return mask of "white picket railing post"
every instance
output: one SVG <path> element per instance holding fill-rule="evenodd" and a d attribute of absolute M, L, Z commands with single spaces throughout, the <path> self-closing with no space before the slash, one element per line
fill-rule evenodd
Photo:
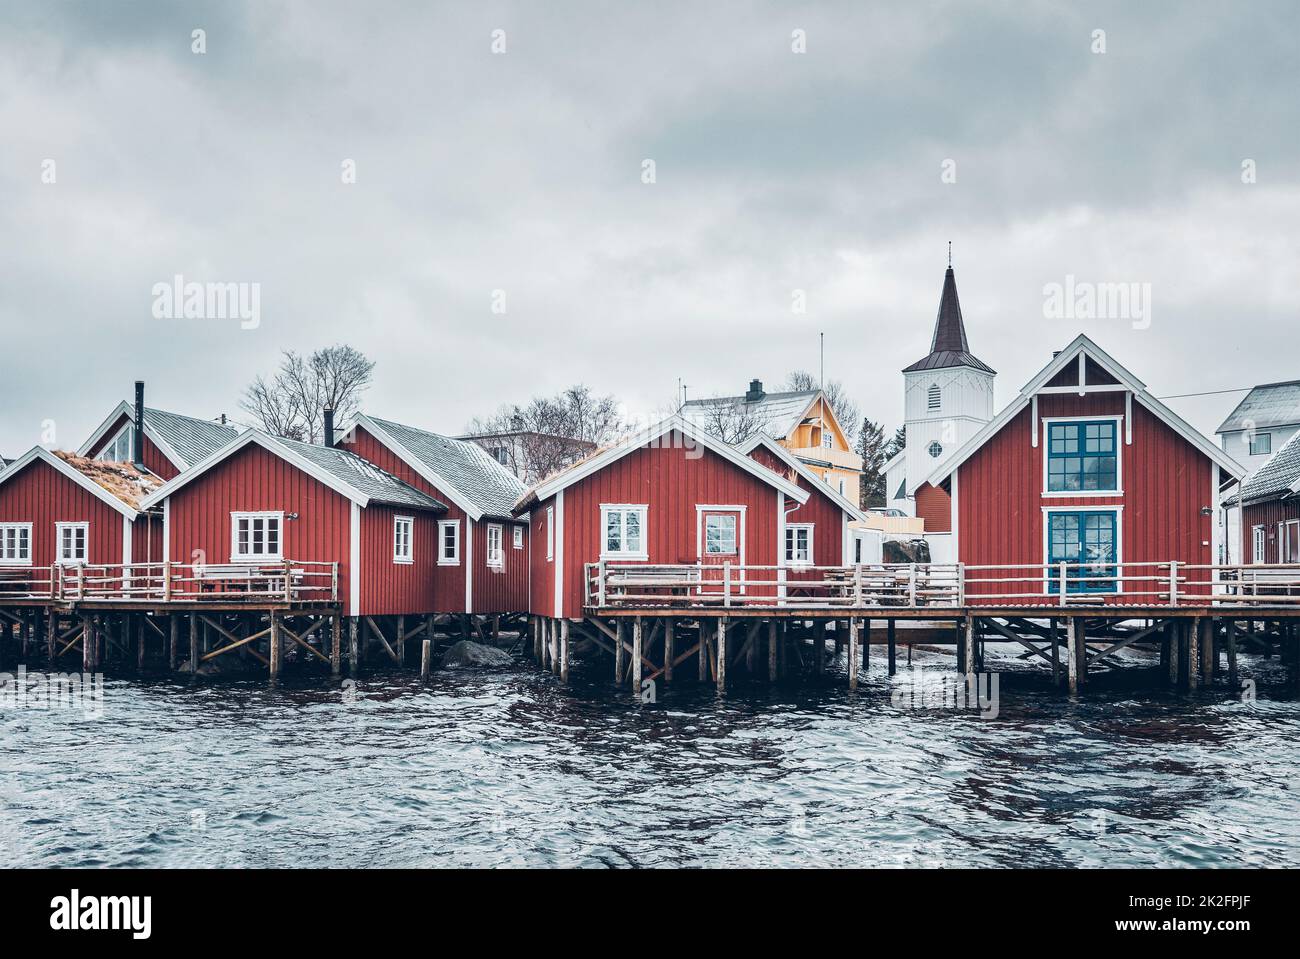
<path fill-rule="evenodd" d="M 731 604 L 731 564 L 729 561 L 724 563 L 724 607 L 729 607 Z"/>
<path fill-rule="evenodd" d="M 1179 561 L 1175 560 L 1170 563 L 1170 606 L 1178 606 L 1179 590 L 1179 575 L 1178 573 Z"/>
<path fill-rule="evenodd" d="M 965 563 L 959 562 L 956 567 L 957 581 L 957 607 L 965 607 Z"/>
<path fill-rule="evenodd" d="M 603 559 L 598 566 L 598 608 L 604 608 L 606 604 L 607 572 L 606 563 Z"/>
<path fill-rule="evenodd" d="M 1062 560 L 1059 564 L 1059 579 L 1060 605 L 1063 606 L 1067 605 L 1068 581 L 1067 562 Z"/>
<path fill-rule="evenodd" d="M 916 608 L 916 587 L 917 567 L 915 563 L 911 563 L 909 567 L 908 600 L 908 606 L 912 608 Z"/>

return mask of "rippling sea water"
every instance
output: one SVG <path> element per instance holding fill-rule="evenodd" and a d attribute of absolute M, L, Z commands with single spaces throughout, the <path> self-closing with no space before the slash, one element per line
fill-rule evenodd
<path fill-rule="evenodd" d="M 575 667 L 570 687 L 526 664 L 508 673 L 441 672 L 425 687 L 408 673 L 364 675 L 353 688 L 321 677 L 291 678 L 273 690 L 264 683 L 109 680 L 101 719 L 85 719 L 79 711 L 10 710 L 0 714 L 0 853 L 6 866 L 979 866 L 1300 866 L 1300 702 L 1277 685 L 1269 663 L 1244 658 L 1262 684 L 1253 704 L 1222 687 L 1190 695 L 1168 692 L 1138 668 L 1095 681 L 1074 701 L 1008 655 L 997 664 L 990 645 L 989 669 L 1001 669 L 999 718 L 939 708 L 893 706 L 890 691 L 910 677 L 952 677 L 952 655 L 923 652 L 891 683 L 877 655 L 865 686 L 850 695 L 841 674 L 774 688 L 735 683 L 725 701 L 690 682 L 663 690 L 656 705 L 641 705 L 613 692 L 605 671 Z"/>

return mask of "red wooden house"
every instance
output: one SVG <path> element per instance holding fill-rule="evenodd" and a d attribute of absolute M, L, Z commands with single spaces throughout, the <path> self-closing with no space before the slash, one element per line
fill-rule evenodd
<path fill-rule="evenodd" d="M 345 616 L 422 614 L 434 612 L 438 520 L 446 505 L 360 457 L 342 450 L 287 440 L 248 430 L 151 494 L 142 505 L 162 507 L 165 519 L 164 559 L 182 563 L 266 566 L 290 560 L 296 564 L 338 564 L 338 595 Z M 304 598 L 328 598 L 327 583 L 314 578 Z"/>
<path fill-rule="evenodd" d="M 816 474 L 779 443 L 764 433 L 758 433 L 739 445 L 739 450 L 811 494 L 806 502 L 787 512 L 785 526 L 784 562 L 795 569 L 801 565 L 826 566 L 847 566 L 853 562 L 853 540 L 849 530 L 849 522 L 866 520 L 863 512 L 827 481 Z"/>
<path fill-rule="evenodd" d="M 0 472 L 0 591 L 48 592 L 53 567 L 109 566 L 121 568 L 133 563 L 160 562 L 162 548 L 162 516 L 147 512 L 141 502 L 162 484 L 158 478 L 127 463 L 96 462 L 74 454 L 34 448 Z M 21 580 L 38 587 L 30 590 L 16 588 Z M 114 570 L 111 575 L 121 575 L 125 570 Z"/>
<path fill-rule="evenodd" d="M 927 480 L 952 496 L 951 528 L 958 560 L 967 565 L 968 599 L 995 594 L 1024 598 L 1059 596 L 1059 564 L 1068 563 L 1067 591 L 1084 599 L 1135 604 L 1162 603 L 1169 587 L 1160 564 L 1210 565 L 1217 555 L 1214 515 L 1222 489 L 1241 478 L 1244 468 L 1151 395 L 1141 381 L 1082 334 L 1037 374 L 1008 406 Z M 1208 570 L 1189 574 L 1188 580 L 1208 581 Z M 1020 567 L 998 571 L 971 569 L 991 565 Z M 997 578 L 1016 578 L 1018 582 L 978 583 Z"/>
<path fill-rule="evenodd" d="M 135 385 L 136 400 L 134 404 L 121 402 L 105 419 L 78 450 L 78 454 L 87 458 L 118 462 L 133 462 L 165 480 L 170 480 L 234 439 L 240 432 L 235 427 L 213 420 L 205 420 L 151 408 L 144 406 L 144 382 L 137 381 Z M 137 451 L 135 444 L 137 435 L 142 441 Z"/>
<path fill-rule="evenodd" d="M 528 610 L 528 519 L 514 517 L 512 507 L 525 490 L 518 478 L 479 445 L 363 414 L 338 435 L 335 445 L 361 457 L 447 505 L 445 513 L 438 518 L 436 534 L 436 563 L 432 572 L 432 600 L 436 613 L 489 614 L 524 612 Z"/>
<path fill-rule="evenodd" d="M 678 564 L 783 567 L 787 512 L 808 502 L 811 494 L 783 476 L 676 415 L 617 445 L 601 450 L 535 486 L 515 504 L 516 515 L 529 515 L 531 533 L 531 613 L 548 617 L 582 617 L 586 603 L 585 566 L 603 561 Z M 743 577 L 735 588 L 745 591 Z"/>
<path fill-rule="evenodd" d="M 1271 456 L 1245 483 L 1241 491 L 1242 521 L 1242 555 L 1247 563 L 1262 564 L 1300 563 L 1300 494 L 1300 433 L 1297 433 Z"/>

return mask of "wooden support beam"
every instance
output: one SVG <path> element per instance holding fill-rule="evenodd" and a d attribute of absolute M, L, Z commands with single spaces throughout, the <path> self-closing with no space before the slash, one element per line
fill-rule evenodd
<path fill-rule="evenodd" d="M 1201 618 L 1197 617 L 1189 622 L 1185 628 L 1187 639 L 1187 689 L 1192 690 L 1198 689 L 1200 672 L 1199 656 L 1200 646 L 1200 630 Z"/>
<path fill-rule="evenodd" d="M 406 658 L 405 652 L 406 648 L 405 616 L 399 615 L 397 618 L 395 641 L 395 653 L 398 666 L 404 666 Z"/>
<path fill-rule="evenodd" d="M 422 641 L 421 650 L 421 665 L 420 676 L 422 682 L 427 682 L 430 677 L 432 653 L 432 647 L 433 643 L 431 639 L 426 638 Z"/>
<path fill-rule="evenodd" d="M 341 614 L 336 613 L 331 616 L 331 653 L 330 657 L 331 675 L 336 678 L 341 675 L 341 657 L 342 633 Z"/>
<path fill-rule="evenodd" d="M 887 645 L 888 675 L 892 677 L 896 674 L 896 621 L 892 618 L 887 621 Z"/>
<path fill-rule="evenodd" d="M 1180 670 L 1182 661 L 1181 624 L 1178 620 L 1170 619 L 1165 622 L 1166 641 L 1169 645 L 1168 672 L 1167 676 L 1169 685 L 1176 687 L 1180 681 Z"/>
<path fill-rule="evenodd" d="M 698 660 L 697 665 L 699 682 L 706 682 L 710 676 L 710 668 L 708 643 L 705 632 L 706 628 L 704 620 L 698 620 L 699 640 L 697 647 Z"/>
<path fill-rule="evenodd" d="M 282 647 L 281 624 L 279 616 L 273 612 L 271 613 L 269 659 L 269 676 L 273 681 L 277 679 L 281 669 Z"/>
<path fill-rule="evenodd" d="M 95 665 L 94 658 L 95 641 L 94 636 L 94 625 L 92 619 L 88 616 L 83 616 L 82 646 L 83 658 L 83 674 L 93 674 Z"/>
<path fill-rule="evenodd" d="M 1201 679 L 1205 684 L 1209 684 L 1213 681 L 1215 661 L 1214 648 L 1214 632 L 1215 622 L 1212 617 L 1206 617 L 1200 620 L 1199 638 L 1200 642 L 1200 653 L 1199 658 L 1201 670 Z"/>
<path fill-rule="evenodd" d="M 966 674 L 974 673 L 977 667 L 975 649 L 976 639 L 976 617 L 967 617 L 964 626 L 963 669 Z"/>
<path fill-rule="evenodd" d="M 767 640 L 768 674 L 769 682 L 776 682 L 778 678 L 778 637 L 777 624 L 775 620 L 769 620 L 767 624 Z"/>
<path fill-rule="evenodd" d="M 197 614 L 190 612 L 189 617 L 189 651 L 190 673 L 192 677 L 197 675 L 199 663 L 199 631 Z"/>
<path fill-rule="evenodd" d="M 562 619 L 560 625 L 560 677 L 562 682 L 567 684 L 569 680 L 570 657 L 569 652 L 569 634 L 570 624 L 567 619 Z"/>
<path fill-rule="evenodd" d="M 676 621 L 668 618 L 665 622 L 664 645 L 664 659 L 663 674 L 665 683 L 671 683 L 673 676 Z"/>
<path fill-rule="evenodd" d="M 271 627 L 240 639 L 236 642 L 227 644 L 202 655 L 201 660 L 205 662 L 237 649 L 241 649 L 271 634 Z M 270 667 L 270 660 L 251 648 L 246 651 L 265 666 Z"/>
<path fill-rule="evenodd" d="M 137 621 L 137 660 L 136 664 L 138 672 L 143 672 L 145 664 L 146 652 L 146 640 L 145 642 L 147 616 L 141 614 L 136 617 Z"/>
<path fill-rule="evenodd" d="M 173 613 L 168 616 L 169 625 L 168 634 L 168 668 L 174 672 L 178 664 L 179 640 L 179 617 Z"/>
<path fill-rule="evenodd" d="M 360 655 L 359 617 L 353 616 L 348 617 L 349 625 L 349 658 L 350 674 L 355 677 L 358 671 Z"/>
<path fill-rule="evenodd" d="M 1238 684 L 1237 667 L 1237 637 L 1235 628 L 1230 624 L 1226 637 L 1227 653 L 1229 676 L 1229 682 L 1232 687 L 1236 688 Z"/>
<path fill-rule="evenodd" d="M 397 653 L 389 643 L 382 631 L 371 616 L 365 616 L 365 622 L 372 635 L 379 640 L 388 655 L 397 665 L 401 665 L 402 662 Z"/>
<path fill-rule="evenodd" d="M 51 609 L 50 614 L 47 619 L 46 627 L 47 635 L 47 656 L 51 670 L 55 666 L 57 655 L 57 640 L 59 625 L 59 617 L 57 611 Z"/>
<path fill-rule="evenodd" d="M 310 628 L 300 635 L 283 626 L 281 628 L 283 633 L 287 635 L 291 640 L 312 655 L 316 657 L 326 664 L 330 664 L 330 659 L 317 649 L 309 644 L 307 640 L 313 632 L 326 622 L 326 618 L 320 618 Z"/>

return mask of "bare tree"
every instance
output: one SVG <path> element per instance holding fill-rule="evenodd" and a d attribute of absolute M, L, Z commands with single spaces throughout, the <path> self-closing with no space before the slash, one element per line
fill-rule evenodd
<path fill-rule="evenodd" d="M 361 395 L 370 384 L 375 363 L 349 345 L 339 344 L 317 350 L 307 357 L 293 350 L 283 352 L 279 368 L 270 381 L 259 375 L 246 390 L 240 402 L 241 407 L 254 418 L 256 425 L 274 435 L 314 443 L 320 442 L 323 436 L 323 411 L 326 406 L 333 407 L 338 424 L 359 412 Z"/>
<path fill-rule="evenodd" d="M 466 431 L 473 435 L 518 434 L 516 443 L 503 444 L 511 469 L 528 483 L 540 479 L 568 465 L 590 448 L 587 444 L 608 445 L 626 433 L 630 427 L 619 411 L 619 402 L 611 395 L 595 395 L 586 385 L 578 384 L 550 397 L 534 397 L 525 405 L 505 405 L 491 416 L 471 420 Z"/>
<path fill-rule="evenodd" d="M 728 403 L 725 398 L 713 397 L 710 401 L 693 408 L 699 411 L 692 414 L 692 420 L 706 432 L 731 445 L 739 444 L 761 430 L 766 425 L 766 419 L 758 413 L 753 405 L 745 402 L 742 396 Z"/>
<path fill-rule="evenodd" d="M 849 397 L 846 389 L 840 381 L 836 380 L 827 381 L 824 385 L 808 371 L 797 370 L 788 375 L 786 389 L 794 391 L 802 391 L 823 390 L 851 449 L 856 442 L 860 427 L 860 411 L 858 405 Z"/>

